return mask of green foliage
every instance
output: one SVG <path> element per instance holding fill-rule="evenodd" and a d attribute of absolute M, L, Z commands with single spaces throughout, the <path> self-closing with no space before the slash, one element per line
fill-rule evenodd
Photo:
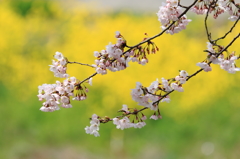
<path fill-rule="evenodd" d="M 51 7 L 51 5 L 52 1 L 44 0 L 16 0 L 10 0 L 10 5 L 13 10 L 14 11 L 18 14 L 24 17 L 28 16 L 35 12 L 35 10 L 39 10 L 41 15 L 45 16 L 50 18 L 54 16 L 54 11 Z"/>

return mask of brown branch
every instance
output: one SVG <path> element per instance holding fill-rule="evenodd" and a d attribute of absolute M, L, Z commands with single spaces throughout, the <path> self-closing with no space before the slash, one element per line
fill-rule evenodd
<path fill-rule="evenodd" d="M 240 18 L 240 16 L 239 16 L 235 23 L 233 25 L 227 33 L 223 36 L 215 40 L 212 41 L 216 43 L 219 39 L 220 40 L 226 38 L 227 35 L 232 32 L 232 31 L 235 27 L 238 22 L 239 22 Z"/>
<path fill-rule="evenodd" d="M 185 6 L 184 6 L 179 3 L 178 6 L 179 6 L 186 9 L 187 8 L 189 7 Z"/>
<path fill-rule="evenodd" d="M 79 83 L 77 86 L 79 86 L 86 81 L 95 76 L 99 73 L 96 72 L 95 73 L 91 75 Z"/>
<path fill-rule="evenodd" d="M 88 66 L 94 68 L 96 67 L 93 66 L 88 64 L 84 64 L 79 62 L 72 62 L 68 61 L 69 64 L 78 64 Z"/>
<path fill-rule="evenodd" d="M 208 40 L 210 43 L 214 43 L 213 42 L 211 39 L 211 33 L 209 31 L 207 23 L 208 18 L 210 11 L 212 8 L 213 7 L 215 7 L 218 0 L 215 0 L 217 1 L 213 1 L 210 5 L 209 3 L 209 8 L 208 9 L 204 20 L 205 28 L 207 35 Z"/>

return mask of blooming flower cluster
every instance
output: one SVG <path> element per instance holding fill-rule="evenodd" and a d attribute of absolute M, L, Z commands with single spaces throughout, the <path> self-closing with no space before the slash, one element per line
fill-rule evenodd
<path fill-rule="evenodd" d="M 220 57 L 220 65 L 221 69 L 223 69 L 230 73 L 235 73 L 236 71 L 240 71 L 240 68 L 236 66 L 235 61 L 240 57 L 235 56 L 235 55 L 233 52 L 231 55 L 226 58 L 225 58 L 221 56 Z"/>
<path fill-rule="evenodd" d="M 99 131 L 98 133 L 99 130 L 100 122 L 97 115 L 95 114 L 93 114 L 90 122 L 91 125 L 90 126 L 86 126 L 85 129 L 86 133 L 89 134 L 94 135 L 96 137 L 100 136 Z"/>
<path fill-rule="evenodd" d="M 207 12 L 209 5 L 210 1 L 208 0 L 201 0 L 203 1 L 198 1 L 191 9 L 194 13 L 199 14 L 203 14 L 207 13 Z"/>
<path fill-rule="evenodd" d="M 95 60 L 95 64 L 92 66 L 96 67 L 96 72 L 99 74 L 107 74 L 107 69 L 108 69 L 113 72 L 125 69 L 128 65 L 128 62 L 131 60 L 127 57 L 123 56 L 123 50 L 126 44 L 126 42 L 119 32 L 116 32 L 117 43 L 115 44 L 108 43 L 110 44 L 106 46 L 106 50 L 102 50 L 101 52 L 96 51 L 95 50 L 94 55 L 97 59 Z"/>
<path fill-rule="evenodd" d="M 126 45 L 126 41 L 120 33 L 121 32 L 116 32 L 117 43 L 115 44 L 110 43 L 106 46 L 106 50 L 103 50 L 99 52 L 97 51 L 94 52 L 94 56 L 98 59 L 95 60 L 95 64 L 91 65 L 96 68 L 96 72 L 99 74 L 103 74 L 101 75 L 107 74 L 107 69 L 113 72 L 114 72 L 126 69 L 127 66 L 128 68 L 128 64 L 131 60 L 133 62 L 137 62 L 140 64 L 145 65 L 148 61 L 147 56 L 146 58 L 146 53 L 155 53 L 158 49 L 153 42 L 149 41 L 146 47 L 142 48 L 142 46 L 137 46 L 139 47 L 134 48 L 128 52 L 124 53 L 124 49 Z"/>
<path fill-rule="evenodd" d="M 60 81 L 56 81 L 56 84 L 44 84 L 38 87 L 39 91 L 38 92 L 39 94 L 37 95 L 40 101 L 45 100 L 46 100 L 43 104 L 43 105 L 40 109 L 41 111 L 48 112 L 52 112 L 60 109 L 59 107 L 60 103 L 62 107 L 67 108 L 71 108 L 72 106 L 70 103 L 70 98 L 72 95 L 74 101 L 75 100 L 82 100 L 86 99 L 86 93 L 83 92 L 87 89 L 83 90 L 83 88 L 81 89 L 82 93 L 76 93 L 74 96 L 74 88 L 77 90 L 79 90 L 80 86 L 76 86 L 77 82 L 78 83 L 76 78 L 75 77 L 71 77 L 66 79 L 61 83 Z"/>
<path fill-rule="evenodd" d="M 137 102 L 138 102 L 138 104 L 149 108 L 153 110 L 157 110 L 157 106 L 152 104 L 161 98 L 160 97 L 155 95 L 151 93 L 151 94 L 147 92 L 147 91 L 143 89 L 144 87 L 140 84 L 142 83 L 138 82 L 136 84 L 136 88 L 134 89 L 132 89 L 131 96 L 132 94 L 132 99 Z M 154 91 L 155 91 L 156 87 L 158 87 L 158 80 L 156 85 L 152 86 L 151 90 Z"/>
<path fill-rule="evenodd" d="M 214 12 L 214 15 L 213 15 L 215 19 L 222 13 L 224 13 L 224 9 L 221 5 L 221 3 L 219 0 L 216 4 L 216 2 L 212 0 L 200 0 L 202 1 L 198 1 L 191 9 L 194 13 L 199 14 L 206 14 L 209 9 L 209 13 Z M 222 0 L 224 1 L 226 0 Z M 214 4 L 216 5 L 213 5 Z"/>
<path fill-rule="evenodd" d="M 206 72 L 208 72 L 212 70 L 211 66 L 206 62 L 198 62 L 196 65 L 200 67 Z"/>
<path fill-rule="evenodd" d="M 232 21 L 235 21 L 239 18 L 240 14 L 240 6 L 239 2 L 238 4 L 233 0 L 219 0 L 219 2 L 218 2 L 220 7 L 226 12 L 228 12 L 230 16 L 228 19 Z"/>
<path fill-rule="evenodd" d="M 132 123 L 129 118 L 131 116 L 125 116 L 130 114 L 130 112 L 128 109 L 127 105 L 123 105 L 123 108 L 119 111 L 123 112 L 124 115 L 122 117 L 118 117 L 111 119 L 108 117 L 102 118 L 98 116 L 95 114 L 93 114 L 90 122 L 90 126 L 86 126 L 85 129 L 86 133 L 89 134 L 93 135 L 96 137 L 100 136 L 99 132 L 98 132 L 100 128 L 99 129 L 100 123 L 105 123 L 111 120 L 116 127 L 117 129 L 121 129 L 122 130 L 128 128 L 141 128 L 145 126 L 147 124 L 142 120 L 146 120 L 147 119 L 145 115 L 143 115 L 143 113 L 141 118 L 139 118 L 136 112 L 135 117 L 136 120 L 135 123 L 133 119 Z"/>
<path fill-rule="evenodd" d="M 133 110 L 133 111 L 136 116 L 136 124 L 133 120 L 133 122 L 131 122 L 128 116 L 124 116 L 121 120 L 120 117 L 113 118 L 112 121 L 113 119 L 113 124 L 117 126 L 115 127 L 118 129 L 124 130 L 123 129 L 134 127 L 132 128 L 141 128 L 145 126 L 147 124 L 142 120 L 146 120 L 147 119 L 145 115 L 142 114 L 142 118 L 138 117 L 136 110 Z M 123 112 L 124 115 L 127 115 L 131 113 L 131 110 L 130 112 L 128 106 L 124 104 L 121 110 L 119 111 Z"/>
<path fill-rule="evenodd" d="M 237 20 L 240 15 L 240 5 L 235 3 L 235 1 L 233 0 L 218 0 L 217 2 L 213 0 L 200 0 L 190 9 L 197 14 L 206 14 L 209 9 L 209 13 L 213 12 L 213 16 L 215 19 L 221 14 L 225 12 L 228 12 L 230 15 L 229 19 L 233 21 Z"/>
<path fill-rule="evenodd" d="M 239 59 L 239 56 L 236 56 L 234 52 L 230 54 L 230 55 L 225 58 L 223 53 L 219 54 L 215 50 L 212 44 L 208 42 L 207 41 L 208 53 L 207 60 L 206 60 L 202 62 L 197 63 L 197 66 L 201 67 L 205 72 L 211 71 L 212 69 L 209 63 L 210 62 L 214 64 L 219 64 L 221 69 L 223 69 L 228 72 L 231 73 L 235 73 L 236 71 L 240 71 L 240 67 L 239 69 L 236 65 L 236 60 Z M 220 47 L 222 48 L 218 48 L 219 50 L 224 47 Z"/>
<path fill-rule="evenodd" d="M 155 113 L 149 118 L 155 120 L 162 119 L 162 117 L 159 113 L 159 115 L 156 115 Z"/>
<path fill-rule="evenodd" d="M 123 129 L 134 127 L 132 128 L 141 128 L 145 126 L 147 124 L 143 121 L 136 123 L 132 123 L 129 118 L 125 116 L 126 117 L 124 117 L 121 119 L 117 118 L 113 118 L 113 124 L 117 126 L 115 127 L 118 129 L 124 130 Z"/>
<path fill-rule="evenodd" d="M 63 55 L 63 54 L 59 52 L 55 52 L 57 53 L 54 56 L 55 60 L 56 58 L 57 60 L 58 61 L 52 60 L 52 65 L 48 65 L 50 66 L 50 71 L 52 71 L 53 72 L 55 77 L 66 78 L 70 77 L 69 76 L 66 72 L 67 68 L 66 65 L 67 67 L 67 60 Z"/>
<path fill-rule="evenodd" d="M 178 0 L 166 0 L 166 3 L 162 3 L 162 6 L 159 7 L 159 11 L 157 13 L 158 19 L 160 22 L 162 26 L 161 25 L 162 30 L 166 29 L 171 23 L 175 21 L 175 22 L 166 32 L 166 33 L 170 33 L 171 35 L 175 33 L 177 33 L 184 29 L 186 29 L 186 27 L 191 20 L 186 18 L 188 17 L 185 15 L 179 18 L 179 17 L 182 13 L 182 11 L 181 7 L 178 6 Z"/>
<path fill-rule="evenodd" d="M 41 102 L 44 98 L 46 100 L 43 104 L 43 105 L 40 109 L 41 111 L 50 112 L 57 110 L 59 110 L 58 104 L 59 105 L 62 101 L 62 107 L 69 108 L 73 106 L 70 103 L 69 97 L 74 95 L 73 94 L 74 89 L 74 85 L 76 82 L 76 78 L 72 77 L 70 79 L 66 79 L 62 84 L 60 81 L 56 81 L 56 84 L 44 84 L 38 87 L 39 88 L 39 92 L 38 97 Z"/>
<path fill-rule="evenodd" d="M 133 88 L 131 94 L 134 101 L 138 102 L 138 104 L 151 109 L 152 110 L 157 111 L 158 109 L 158 105 L 156 102 L 160 101 L 163 102 L 170 102 L 170 98 L 169 95 L 166 95 L 167 92 L 170 92 L 174 90 L 181 92 L 183 92 L 182 83 L 183 85 L 186 81 L 188 74 L 186 71 L 182 70 L 179 75 L 172 79 L 168 80 L 162 78 L 162 83 L 158 83 L 160 82 L 157 80 L 153 82 L 152 82 L 150 86 L 146 88 L 142 86 L 140 82 L 137 82 L 136 87 L 134 90 Z"/>

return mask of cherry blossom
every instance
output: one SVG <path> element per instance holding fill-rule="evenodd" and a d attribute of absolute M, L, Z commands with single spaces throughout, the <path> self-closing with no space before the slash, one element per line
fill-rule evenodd
<path fill-rule="evenodd" d="M 219 0 L 218 5 L 219 3 L 219 7 L 220 7 L 225 11 L 229 13 L 230 17 L 228 19 L 232 21 L 236 21 L 239 18 L 240 14 L 240 8 L 239 10 L 240 6 L 238 2 L 238 4 L 234 2 L 236 1 L 232 0 L 234 1 L 226 0 Z"/>
<path fill-rule="evenodd" d="M 183 89 L 182 84 L 184 84 L 185 83 L 188 76 L 188 73 L 184 70 L 182 70 L 178 73 L 180 74 L 173 79 L 175 80 L 168 80 L 164 78 L 162 78 L 162 83 L 159 83 L 158 78 L 156 81 L 152 82 L 150 86 L 146 88 L 142 86 L 143 85 L 139 82 L 136 83 L 136 88 L 131 90 L 133 91 L 131 93 L 133 101 L 135 101 L 139 103 L 137 104 L 148 108 L 154 111 L 157 111 L 158 109 L 158 104 L 155 102 L 170 102 L 170 98 L 169 95 L 163 97 L 159 94 L 156 93 L 160 90 L 164 90 L 164 92 L 170 92 L 174 90 L 181 92 L 183 92 Z"/>
<path fill-rule="evenodd" d="M 206 14 L 209 9 L 209 13 L 213 12 L 213 17 L 216 19 L 220 14 L 224 13 L 225 10 L 224 9 L 222 6 L 221 4 L 220 6 L 220 2 L 215 2 L 212 0 L 203 0 L 199 1 L 190 9 L 197 14 Z M 210 5 L 212 5 L 215 4 L 215 6 L 214 7 Z"/>
<path fill-rule="evenodd" d="M 157 107 L 153 106 L 153 103 L 157 101 L 158 99 L 159 101 L 159 97 L 153 94 L 150 94 L 146 92 L 144 94 L 144 92 L 141 87 L 142 87 L 140 81 L 139 83 L 138 81 L 135 89 L 132 89 L 131 96 L 132 94 L 132 99 L 137 102 L 138 102 L 138 104 L 149 108 L 156 111 Z M 152 92 L 153 90 L 151 88 L 147 88 Z M 155 84 L 157 83 L 155 82 L 154 82 Z M 152 87 L 151 85 L 150 87 Z"/>
<path fill-rule="evenodd" d="M 188 17 L 185 15 L 184 14 L 181 18 L 177 18 L 182 14 L 182 10 L 181 7 L 178 6 L 178 1 L 176 0 L 167 0 L 166 3 L 162 3 L 162 6 L 159 7 L 159 10 L 157 14 L 159 20 L 162 26 L 161 25 L 162 30 L 166 29 L 172 22 L 176 21 L 173 26 L 170 27 L 166 32 L 166 33 L 170 33 L 171 35 L 175 33 L 177 33 L 184 29 L 186 29 L 186 27 L 191 20 L 186 18 Z"/>
<path fill-rule="evenodd" d="M 106 49 L 99 52 L 98 51 L 94 51 L 94 56 L 97 58 L 92 66 L 96 68 L 96 72 L 103 75 L 107 74 L 107 70 L 114 72 L 126 69 L 129 65 L 128 63 L 131 61 L 133 62 L 137 62 L 142 65 L 146 65 L 148 63 L 147 54 L 151 53 L 155 53 L 158 49 L 156 45 L 153 42 L 149 41 L 146 46 L 139 46 L 135 48 L 130 49 L 128 52 L 124 52 L 124 48 L 126 47 L 126 41 L 121 34 L 117 31 L 115 35 L 117 39 L 117 40 L 116 44 L 109 43 L 106 47 Z"/>
<path fill-rule="evenodd" d="M 133 126 L 135 128 L 141 128 L 145 126 L 147 124 L 144 122 L 137 122 L 139 123 L 134 123 Z"/>
<path fill-rule="evenodd" d="M 44 84 L 38 87 L 39 91 L 38 92 L 39 94 L 37 95 L 40 101 L 45 100 L 42 107 L 40 109 L 41 111 L 50 112 L 61 109 L 59 107 L 60 103 L 62 107 L 65 108 L 71 108 L 72 106 L 70 102 L 70 97 L 73 97 L 73 99 L 78 100 L 82 100 L 86 99 L 86 88 L 81 86 L 77 86 L 77 80 L 75 77 L 71 77 L 66 79 L 62 82 L 58 81 L 56 81 L 56 84 Z M 74 96 L 74 89 L 77 92 Z M 80 90 L 80 94 L 79 92 Z"/>
<path fill-rule="evenodd" d="M 214 48 L 213 50 L 213 45 L 209 42 L 207 42 L 207 47 L 209 52 L 207 56 L 208 61 L 210 61 L 214 64 L 219 64 L 221 69 L 223 69 L 229 72 L 230 73 L 235 73 L 236 71 L 240 71 L 240 67 L 239 69 L 236 65 L 235 62 L 239 57 L 236 56 L 234 52 L 225 58 L 223 53 L 217 54 L 215 50 Z M 204 63 L 198 63 L 197 65 L 204 69 L 204 71 L 206 70 L 210 70 L 211 72 L 211 68 L 208 63 L 207 65 L 206 62 L 202 62 Z M 219 47 L 219 51 L 221 51 L 221 48 L 225 48 L 222 46 L 217 46 Z"/>
<path fill-rule="evenodd" d="M 180 92 L 183 92 L 183 90 L 182 86 L 175 83 L 171 83 L 171 88 Z"/>
<path fill-rule="evenodd" d="M 223 69 L 229 72 L 230 73 L 235 73 L 236 71 L 240 71 L 240 68 L 237 67 L 235 63 L 235 62 L 238 58 L 237 56 L 233 55 L 231 56 L 230 57 L 226 59 L 222 59 L 220 63 L 221 70 L 222 69 Z"/>
<path fill-rule="evenodd" d="M 158 78 L 156 81 L 152 82 L 150 86 L 148 87 L 147 88 L 148 92 L 153 93 L 154 94 L 158 89 L 158 84 L 159 86 Z"/>
<path fill-rule="evenodd" d="M 169 83 L 168 80 L 167 80 L 164 78 L 162 78 L 162 84 L 165 91 L 168 92 L 172 91 L 172 88 L 171 88 Z"/>
<path fill-rule="evenodd" d="M 98 120 L 98 116 L 95 114 L 93 114 L 90 122 L 91 125 L 90 126 L 86 126 L 85 129 L 86 133 L 89 134 L 94 135 L 96 137 L 100 136 L 99 132 L 97 131 L 99 131 L 100 121 Z"/>
<path fill-rule="evenodd" d="M 197 65 L 198 66 L 202 68 L 205 72 L 208 72 L 212 70 L 212 69 L 209 64 L 205 62 L 200 62 L 202 63 L 198 62 Z"/>
<path fill-rule="evenodd" d="M 64 57 L 62 53 L 58 52 L 56 52 L 54 56 L 55 59 L 56 57 L 57 61 L 53 60 L 52 61 L 52 65 L 48 65 L 50 66 L 50 71 L 52 71 L 53 72 L 55 77 L 66 78 L 70 76 L 66 73 L 67 68 L 66 65 L 67 65 L 67 61 L 65 57 Z"/>
<path fill-rule="evenodd" d="M 124 104 L 122 109 L 124 112 L 129 113 L 128 108 L 128 106 Z"/>
<path fill-rule="evenodd" d="M 169 103 L 170 101 L 170 96 L 168 94 L 165 98 L 161 99 L 161 102 L 165 102 Z"/>
<path fill-rule="evenodd" d="M 153 115 L 149 118 L 151 119 L 158 120 L 158 117 L 155 115 Z"/>
<path fill-rule="evenodd" d="M 113 118 L 113 124 L 116 125 L 116 128 L 119 129 L 123 130 L 124 129 L 132 127 L 133 122 L 132 124 L 129 119 L 129 118 L 125 116 L 123 119 L 115 118 Z"/>
<path fill-rule="evenodd" d="M 122 36 L 121 36 L 120 32 L 116 32 L 115 36 L 117 39 L 117 43 L 115 44 L 110 43 L 106 46 L 106 50 L 103 50 L 99 52 L 98 51 L 94 51 L 94 55 L 97 59 L 95 60 L 95 64 L 91 65 L 94 66 L 96 68 L 96 72 L 99 74 L 103 74 L 101 75 L 107 74 L 107 69 L 114 72 L 117 71 L 119 71 L 124 69 L 129 65 L 127 64 L 130 60 L 130 57 L 126 56 L 123 55 L 123 48 L 125 47 L 126 43 L 126 42 Z"/>
<path fill-rule="evenodd" d="M 113 118 L 113 124 L 117 126 L 115 127 L 118 129 L 124 130 L 123 129 L 134 127 L 132 128 L 141 128 L 145 126 L 146 124 L 146 123 L 142 121 L 140 122 L 134 123 L 130 122 L 129 118 L 125 116 L 126 117 L 124 117 L 121 119 L 117 118 Z"/>

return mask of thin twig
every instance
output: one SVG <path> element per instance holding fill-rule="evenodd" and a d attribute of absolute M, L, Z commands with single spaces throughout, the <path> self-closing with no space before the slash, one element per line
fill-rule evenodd
<path fill-rule="evenodd" d="M 95 76 L 99 73 L 96 72 L 90 76 L 79 83 L 78 86 L 79 86 L 86 81 Z"/>
<path fill-rule="evenodd" d="M 79 62 L 72 62 L 68 61 L 69 64 L 78 64 L 88 66 L 94 68 L 96 67 L 93 66 L 88 64 L 84 64 Z"/>
<path fill-rule="evenodd" d="M 218 40 L 224 39 L 228 34 L 232 32 L 232 31 L 235 27 L 238 22 L 239 22 L 240 18 L 240 16 L 239 16 L 235 23 L 233 25 L 227 33 L 223 36 L 215 40 L 212 41 L 216 43 Z"/>
<path fill-rule="evenodd" d="M 209 8 L 208 9 L 204 20 L 205 28 L 207 35 L 208 40 L 212 45 L 213 43 L 213 41 L 211 39 L 211 33 L 209 33 L 209 31 L 207 23 L 208 18 L 210 11 L 212 7 L 213 4 L 215 6 L 218 0 L 215 0 L 217 1 L 213 1 L 210 5 L 209 3 Z"/>

